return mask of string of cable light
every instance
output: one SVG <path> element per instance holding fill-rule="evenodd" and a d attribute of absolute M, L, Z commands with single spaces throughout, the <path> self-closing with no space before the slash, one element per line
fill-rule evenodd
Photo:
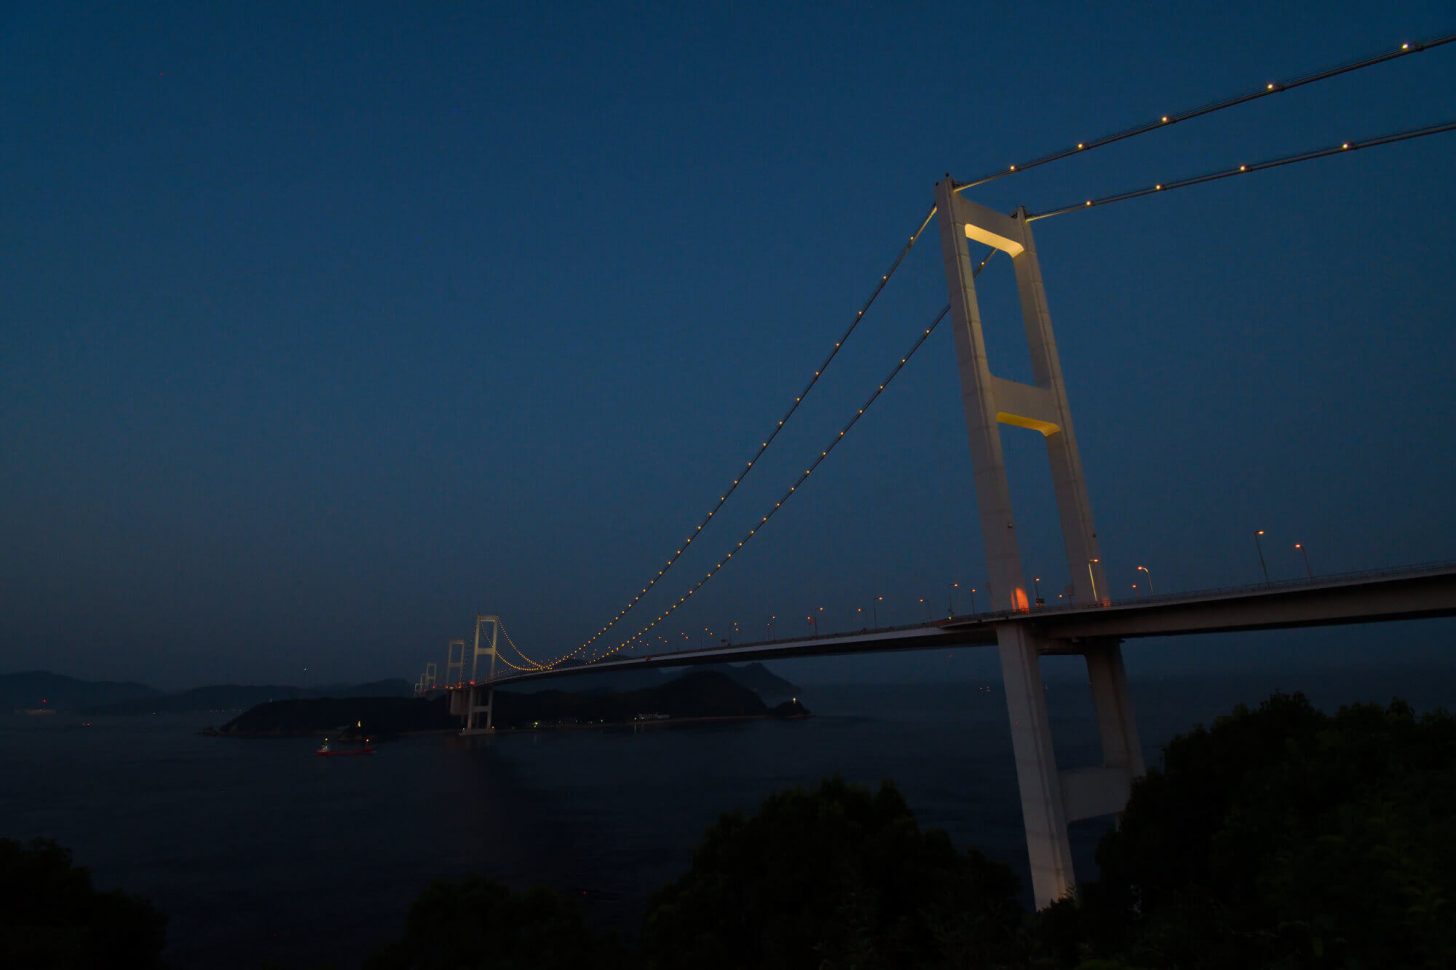
<path fill-rule="evenodd" d="M 595 663 L 613 655 L 635 643 L 661 623 L 696 594 L 744 548 L 799 489 L 880 396 L 915 353 L 925 342 L 950 310 L 947 305 L 919 336 L 913 345 L 853 416 L 838 432 L 763 516 L 740 538 L 736 544 L 699 579 L 648 624 L 631 637 L 588 660 L 588 664 Z"/>
<path fill-rule="evenodd" d="M 516 654 L 528 665 L 530 670 L 540 670 L 545 669 L 542 664 L 534 660 L 523 652 L 517 645 L 502 622 L 497 620 L 501 632 L 507 643 Z M 514 669 L 519 670 L 523 668 L 515 667 Z"/>
<path fill-rule="evenodd" d="M 1392 49 L 1334 67 L 1280 81 L 1268 81 L 1256 89 L 1237 94 L 1184 111 L 1162 114 L 1151 120 L 1102 136 L 1086 140 L 1026 161 L 1015 163 L 956 186 L 955 191 L 961 192 L 1007 176 L 1020 173 L 1178 123 L 1211 114 L 1257 100 L 1362 70 L 1456 42 L 1456 32 L 1420 42 L 1404 42 Z"/>
<path fill-rule="evenodd" d="M 803 388 L 795 397 L 743 467 L 723 490 L 719 498 L 656 572 L 611 619 L 573 650 L 542 664 L 540 669 L 551 669 L 588 649 L 627 616 L 667 574 L 738 488 L 794 415 L 867 314 L 934 217 L 936 210 L 932 207 L 902 247 L 889 267 L 876 284 L 840 337 L 836 340 Z"/>
<path fill-rule="evenodd" d="M 781 496 L 722 558 L 699 579 L 648 624 L 614 647 L 586 661 L 588 665 L 605 659 L 631 646 L 663 622 L 697 593 L 743 549 L 798 490 L 873 405 L 948 314 L 950 308 L 947 304 L 922 332 L 910 348 L 859 408 Z M 994 254 L 994 250 L 973 270 L 973 275 L 978 275 Z"/>
<path fill-rule="evenodd" d="M 1028 222 L 1138 198 L 1219 180 L 1347 153 L 1352 151 L 1407 141 L 1456 130 L 1456 121 L 1439 124 L 1360 140 L 1349 140 L 1333 145 L 1257 162 L 1247 163 L 1169 182 L 1163 182 L 1098 198 L 1091 198 L 1029 215 Z"/>

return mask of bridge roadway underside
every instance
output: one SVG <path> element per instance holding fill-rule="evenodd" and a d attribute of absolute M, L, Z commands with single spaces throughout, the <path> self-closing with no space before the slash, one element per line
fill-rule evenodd
<path fill-rule="evenodd" d="M 959 616 L 927 624 L 680 651 L 501 676 L 492 681 L 494 686 L 574 673 L 789 659 L 804 657 L 996 645 L 998 627 L 1008 623 L 1027 624 L 1038 639 L 1066 644 L 1070 653 L 1083 641 L 1291 628 L 1456 616 L 1456 563 L 1432 567 L 1142 599 L 1102 606 L 1070 607 Z"/>

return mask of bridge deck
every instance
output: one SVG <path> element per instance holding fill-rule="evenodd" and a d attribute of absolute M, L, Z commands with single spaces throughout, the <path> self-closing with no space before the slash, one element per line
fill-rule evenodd
<path fill-rule="evenodd" d="M 495 678 L 494 686 L 578 673 L 924 649 L 995 645 L 997 627 L 1008 622 L 1034 624 L 1038 636 L 1067 642 L 1112 637 L 1123 639 L 1170 635 L 1304 627 L 1450 616 L 1456 615 L 1456 563 L 1445 564 L 1144 598 L 1111 604 L 1039 608 L 1023 614 L 1009 611 L 958 616 L 928 623 L 661 653 L 541 671 L 521 672 Z"/>

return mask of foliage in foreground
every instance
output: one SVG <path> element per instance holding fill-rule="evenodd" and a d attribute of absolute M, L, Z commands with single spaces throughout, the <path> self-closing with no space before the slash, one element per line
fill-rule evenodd
<path fill-rule="evenodd" d="M 1101 881 L 1039 916 L 1040 930 L 1066 967 L 1092 957 L 1117 958 L 1124 966 L 1153 968 L 1294 967 L 1456 967 L 1456 733 L 1456 718 L 1441 712 L 1418 717 L 1403 703 L 1349 706 L 1330 717 L 1299 695 L 1275 694 L 1254 710 L 1244 708 L 1175 739 L 1165 751 L 1165 764 L 1136 785 L 1120 826 L 1098 846 Z"/>
<path fill-rule="evenodd" d="M 432 883 L 410 907 L 403 939 L 380 949 L 366 964 L 366 970 L 462 970 L 484 966 L 495 970 L 605 970 L 626 965 L 625 954 L 615 940 L 591 933 L 574 901 L 543 887 L 516 893 L 490 880 L 478 878 Z"/>
<path fill-rule="evenodd" d="M 958 852 L 944 831 L 922 831 L 900 794 L 888 783 L 873 794 L 833 778 L 811 792 L 797 789 L 769 796 L 755 816 L 727 815 L 709 830 L 687 875 L 652 898 L 642 944 L 649 964 L 660 968 L 797 968 L 994 967 L 1019 962 L 1024 918 L 1015 877 L 1006 866 L 989 861 L 977 851 Z"/>
<path fill-rule="evenodd" d="M 83 968 L 90 970 L 142 970 L 158 966 L 165 939 L 166 917 L 142 900 L 120 893 L 94 890 L 88 870 L 73 865 L 69 852 L 49 840 L 34 840 L 27 844 L 0 838 L 0 967 L 52 970 Z"/>

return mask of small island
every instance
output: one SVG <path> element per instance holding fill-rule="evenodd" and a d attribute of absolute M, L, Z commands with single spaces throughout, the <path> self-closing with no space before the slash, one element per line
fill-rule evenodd
<path fill-rule="evenodd" d="M 739 675 L 760 678 L 767 671 L 719 669 L 689 672 L 659 685 L 625 691 L 495 691 L 494 725 L 499 732 L 618 726 L 661 726 L 717 720 L 761 718 L 803 718 L 810 714 L 796 696 L 770 707 L 756 692 L 738 681 Z M 355 734 L 373 737 L 459 730 L 459 719 L 449 715 L 446 696 L 418 698 L 382 697 L 329 697 L 281 700 L 258 704 L 219 727 L 205 733 L 231 737 L 289 737 L 325 734 L 346 738 Z"/>

